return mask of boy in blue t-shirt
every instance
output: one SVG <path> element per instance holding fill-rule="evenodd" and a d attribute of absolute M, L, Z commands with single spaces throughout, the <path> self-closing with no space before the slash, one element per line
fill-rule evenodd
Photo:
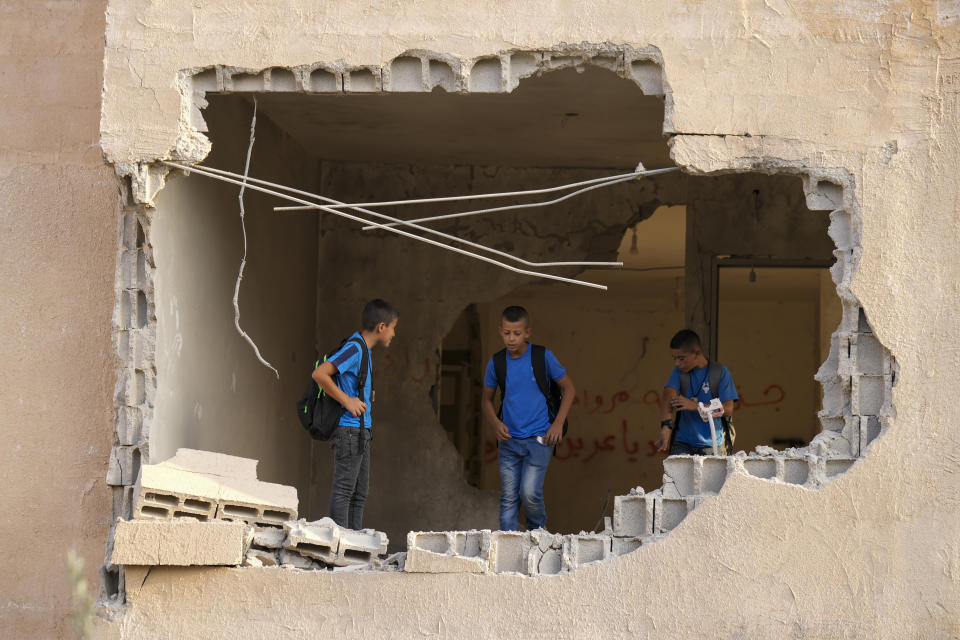
<path fill-rule="evenodd" d="M 691 454 L 696 455 L 713 455 L 713 441 L 710 424 L 702 419 L 698 412 L 698 402 L 709 404 L 714 397 L 718 397 L 723 405 L 725 417 L 732 418 L 735 403 L 739 398 L 729 370 L 722 364 L 719 388 L 715 395 L 710 387 L 709 362 L 703 354 L 699 337 L 695 332 L 685 329 L 680 331 L 671 339 L 670 347 L 675 366 L 666 384 L 661 402 L 661 435 L 656 444 L 659 451 L 669 451 L 669 455 Z M 720 418 L 715 418 L 714 422 L 720 456 L 726 453 L 723 441 L 724 435 Z M 681 373 L 689 374 L 689 386 L 685 395 L 681 395 Z M 675 424 L 674 414 L 679 412 L 679 422 Z"/>
<path fill-rule="evenodd" d="M 362 312 L 361 331 L 353 334 L 344 345 L 316 368 L 311 376 L 327 394 L 342 405 L 345 410 L 330 440 L 334 455 L 334 470 L 329 516 L 339 525 L 352 529 L 361 529 L 364 506 L 369 488 L 370 442 L 372 438 L 372 360 L 369 350 L 376 346 L 388 347 L 395 334 L 399 314 L 393 306 L 381 299 L 374 299 L 367 303 Z M 358 380 L 363 357 L 367 358 L 367 371 L 363 389 L 358 391 Z"/>
<path fill-rule="evenodd" d="M 517 530 L 519 522 L 519 505 L 522 500 L 529 530 L 544 528 L 546 517 L 542 487 L 553 448 L 562 438 L 563 426 L 576 393 L 573 383 L 551 351 L 544 350 L 546 376 L 562 389 L 562 401 L 551 420 L 546 398 L 535 380 L 531 346 L 528 341 L 531 334 L 529 314 L 523 307 L 509 306 L 502 312 L 499 332 L 505 346 L 506 375 L 503 382 L 502 419 L 497 414 L 492 402 L 495 390 L 500 386 L 493 358 L 487 364 L 482 399 L 482 413 L 493 428 L 498 442 L 498 455 L 501 480 L 500 530 Z"/>

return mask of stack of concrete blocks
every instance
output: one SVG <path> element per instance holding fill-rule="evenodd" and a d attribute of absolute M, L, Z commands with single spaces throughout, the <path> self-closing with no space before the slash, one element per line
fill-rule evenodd
<path fill-rule="evenodd" d="M 386 555 L 388 539 L 385 533 L 371 529 L 353 530 L 340 527 L 330 517 L 311 522 L 301 520 L 284 523 L 285 538 L 282 543 L 279 560 L 281 565 L 292 565 L 298 568 L 317 568 L 324 565 L 337 567 L 360 566 L 376 566 L 380 558 Z"/>
<path fill-rule="evenodd" d="M 260 481 L 256 476 L 256 460 L 216 453 L 189 449 L 178 449 L 175 456 L 159 464 L 143 466 L 135 488 L 136 500 L 133 517 L 137 519 L 164 519 L 172 517 L 192 517 L 202 521 L 217 519 L 241 522 L 258 527 L 282 527 L 287 520 L 296 520 L 298 504 L 297 493 L 294 487 Z"/>
<path fill-rule="evenodd" d="M 479 530 L 439 532 L 409 532 L 407 540 L 407 553 L 404 571 L 412 573 L 473 573 L 516 574 L 530 576 L 563 574 L 585 565 L 604 561 L 632 550 L 638 546 L 615 545 L 609 532 L 565 535 L 555 534 L 541 529 L 529 532 Z"/>
<path fill-rule="evenodd" d="M 132 520 L 118 519 L 108 543 L 107 572 L 113 572 L 120 565 L 238 565 L 244 562 L 253 541 L 271 538 L 271 530 L 285 537 L 282 527 L 285 521 L 296 518 L 298 502 L 295 488 L 259 481 L 256 477 L 257 460 L 188 449 L 179 449 L 174 457 L 157 465 L 142 465 L 133 490 Z M 259 550 L 252 554 L 263 564 L 270 564 L 267 555 Z"/>
<path fill-rule="evenodd" d="M 467 531 L 432 532 L 409 532 L 407 536 L 407 553 L 404 567 L 405 571 L 415 573 L 486 573 L 489 569 L 491 534 L 490 530 L 473 530 Z"/>

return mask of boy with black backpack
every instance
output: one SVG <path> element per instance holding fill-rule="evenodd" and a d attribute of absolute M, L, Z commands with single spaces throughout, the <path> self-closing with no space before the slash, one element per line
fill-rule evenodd
<path fill-rule="evenodd" d="M 399 314 L 393 306 L 381 299 L 374 299 L 367 303 L 362 312 L 361 331 L 354 333 L 338 350 L 331 354 L 314 370 L 312 377 L 328 396 L 345 408 L 330 439 L 334 455 L 334 470 L 329 516 L 339 525 L 352 529 L 361 529 L 364 506 L 369 488 L 370 444 L 372 437 L 372 361 L 369 350 L 375 347 L 388 347 L 395 334 Z"/>
<path fill-rule="evenodd" d="M 510 306 L 503 311 L 499 329 L 505 348 L 494 355 L 487 365 L 482 400 L 483 415 L 493 428 L 498 442 L 498 455 L 501 480 L 500 530 L 517 530 L 519 522 L 519 505 L 522 500 L 529 530 L 543 528 L 547 522 L 542 489 L 547 467 L 554 449 L 565 433 L 566 418 L 575 397 L 575 389 L 573 383 L 552 352 L 539 345 L 532 345 L 528 342 L 531 332 L 529 313 L 522 307 Z M 501 409 L 499 415 L 493 408 L 492 400 L 497 387 L 501 392 Z"/>
<path fill-rule="evenodd" d="M 732 417 L 735 403 L 739 398 L 729 370 L 720 363 L 708 361 L 703 353 L 699 337 L 693 330 L 684 329 L 675 334 L 669 344 L 675 366 L 666 384 L 661 401 L 661 437 L 655 444 L 659 451 L 669 451 L 669 455 L 710 455 L 714 454 L 713 439 L 710 423 L 701 418 L 698 409 L 699 402 L 709 405 L 713 398 L 719 398 L 724 409 L 722 418 L 713 418 L 719 456 L 732 453 L 733 437 Z"/>

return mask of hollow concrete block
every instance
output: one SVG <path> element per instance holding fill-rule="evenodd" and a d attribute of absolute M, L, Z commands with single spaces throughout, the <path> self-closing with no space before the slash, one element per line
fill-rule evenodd
<path fill-rule="evenodd" d="M 743 460 L 743 465 L 745 470 L 749 475 L 765 479 L 771 479 L 776 477 L 777 473 L 777 464 L 775 458 L 761 457 L 755 457 L 753 458 L 747 458 Z"/>
<path fill-rule="evenodd" d="M 488 566 L 486 558 L 464 556 L 444 553 L 440 553 L 420 548 L 408 548 L 403 571 L 414 573 L 485 573 Z"/>
<path fill-rule="evenodd" d="M 604 561 L 610 558 L 612 542 L 609 536 L 598 534 L 575 534 L 566 537 L 565 552 L 567 564 L 572 570 L 587 564 Z"/>
<path fill-rule="evenodd" d="M 700 464 L 700 477 L 696 493 L 701 494 L 714 494 L 719 492 L 723 485 L 726 479 L 728 471 L 728 458 L 722 457 L 706 456 L 708 457 L 701 457 Z"/>
<path fill-rule="evenodd" d="M 665 486 L 668 482 L 672 482 L 680 496 L 687 496 L 696 493 L 695 488 L 695 474 L 698 461 L 696 456 L 670 456 L 663 461 L 664 473 L 663 481 Z"/>
<path fill-rule="evenodd" d="M 624 495 L 614 497 L 613 531 L 615 536 L 623 536 L 632 537 L 651 534 L 653 530 L 653 521 L 652 502 L 642 495 Z"/>
<path fill-rule="evenodd" d="M 528 557 L 531 547 L 531 541 L 529 532 L 505 531 L 497 531 L 491 533 L 490 552 L 490 567 L 493 572 L 498 573 L 513 572 L 525 574 L 528 572 Z"/>
<path fill-rule="evenodd" d="M 687 514 L 689 509 L 688 502 L 689 498 L 675 499 L 656 497 L 651 499 L 655 500 L 654 508 L 654 533 L 664 533 L 669 531 L 676 527 L 683 519 Z"/>
<path fill-rule="evenodd" d="M 370 529 L 360 530 L 341 529 L 335 564 L 341 566 L 370 563 L 378 557 L 386 554 L 388 543 L 388 539 L 385 533 Z"/>
<path fill-rule="evenodd" d="M 611 556 L 620 556 L 631 552 L 641 547 L 643 543 L 639 537 L 613 537 L 611 540 Z"/>
<path fill-rule="evenodd" d="M 196 565 L 239 565 L 243 562 L 245 551 L 245 531 L 247 526 L 241 523 L 223 522 L 203 522 L 190 518 L 180 518 L 163 521 L 118 520 L 115 528 L 111 564 L 195 566 Z"/>
<path fill-rule="evenodd" d="M 317 559 L 329 564 L 337 563 L 341 532 L 340 528 L 331 518 L 323 518 L 316 521 L 308 522 L 302 519 L 295 522 L 286 522 L 283 526 L 286 533 L 284 548 L 295 552 L 303 556 Z"/>
<path fill-rule="evenodd" d="M 783 468 L 781 476 L 783 481 L 787 483 L 801 485 L 806 484 L 810 476 L 810 466 L 809 461 L 803 458 L 785 458 L 781 461 Z"/>

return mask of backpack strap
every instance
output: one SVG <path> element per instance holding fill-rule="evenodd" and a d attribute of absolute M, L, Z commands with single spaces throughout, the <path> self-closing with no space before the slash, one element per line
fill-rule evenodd
<path fill-rule="evenodd" d="M 501 397 L 500 406 L 498 410 L 498 418 L 502 420 L 502 416 L 503 404 L 505 396 L 505 387 L 506 371 L 507 363 L 506 361 L 507 353 L 505 348 L 494 354 L 493 358 L 494 370 L 497 380 L 497 382 Z"/>
<path fill-rule="evenodd" d="M 545 346 L 531 344 L 531 361 L 534 374 L 535 380 L 541 392 L 547 400 L 548 408 L 551 412 L 556 409 L 550 406 L 552 402 L 550 391 L 550 382 L 547 377 L 545 352 L 546 352 Z"/>
<path fill-rule="evenodd" d="M 709 362 L 709 381 L 712 398 L 718 398 L 723 366 L 718 362 Z"/>
<path fill-rule="evenodd" d="M 369 351 L 365 342 L 362 338 L 352 337 L 349 341 L 358 344 L 361 354 L 361 360 L 357 380 L 357 384 L 358 396 L 360 400 L 368 404 L 368 410 L 370 409 L 369 404 L 369 398 L 364 399 L 363 394 L 365 387 L 368 374 L 369 364 Z M 365 427 L 367 413 L 365 412 L 360 415 L 360 423 L 361 429 Z"/>

